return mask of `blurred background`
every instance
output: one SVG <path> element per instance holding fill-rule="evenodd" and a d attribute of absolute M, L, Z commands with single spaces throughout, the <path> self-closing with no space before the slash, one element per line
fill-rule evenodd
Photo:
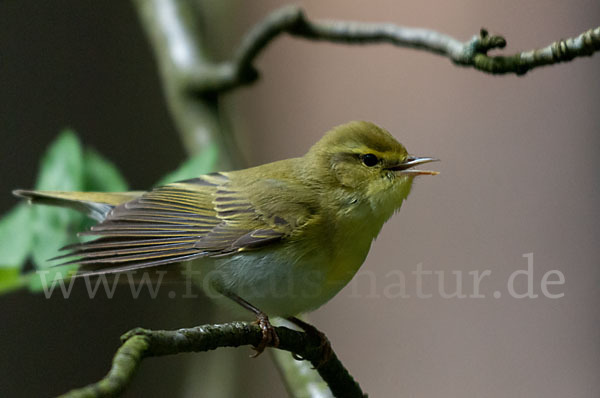
<path fill-rule="evenodd" d="M 419 179 L 401 213 L 387 223 L 358 275 L 346 289 L 310 317 L 312 323 L 326 332 L 340 358 L 371 397 L 600 397 L 600 247 L 600 173 L 599 56 L 534 70 L 523 77 L 495 77 L 453 65 L 449 60 L 431 54 L 384 45 L 357 47 L 318 43 L 284 37 L 274 42 L 256 62 L 262 77 L 256 84 L 231 92 L 223 98 L 232 115 L 233 129 L 248 166 L 303 154 L 327 129 L 352 119 L 370 120 L 386 128 L 414 154 L 439 157 L 440 177 Z M 84 144 L 93 147 L 117 165 L 133 189 L 146 189 L 185 160 L 185 152 L 166 107 L 153 57 L 132 5 L 128 2 L 4 0 L 0 2 L 0 214 L 18 203 L 9 191 L 33 186 L 42 152 L 64 127 L 75 128 Z M 232 320 L 204 300 L 133 298 L 127 286 L 120 288 L 113 299 L 87 297 L 83 284 L 77 285 L 70 299 L 18 292 L 0 296 L 0 396 L 51 396 L 94 381 L 107 371 L 120 334 L 136 326 L 166 329 Z M 508 39 L 507 53 L 537 48 L 597 26 L 600 3 L 591 0 L 507 1 L 314 1 L 301 2 L 310 18 L 391 22 L 437 30 L 466 41 L 483 26 Z M 282 396 L 286 392 L 268 355 L 249 360 L 250 349 L 146 359 L 126 396 Z M 200 1 L 209 30 L 218 31 L 209 44 L 223 59 L 234 49 L 245 31 L 283 1 Z M 484 298 L 441 298 L 435 274 L 424 279 L 423 290 L 434 295 L 428 299 L 416 297 L 413 273 L 421 263 L 422 270 L 445 271 L 446 292 L 457 290 L 451 272 L 462 272 L 464 293 L 473 294 L 471 271 L 492 272 L 480 285 Z M 507 291 L 509 275 L 528 266 L 526 253 L 533 253 L 533 289 L 538 298 L 512 298 Z M 549 287 L 550 293 L 564 293 L 564 297 L 553 299 L 543 296 L 540 281 L 550 269 L 562 272 L 566 283 Z M 390 294 L 398 270 L 406 275 L 406 297 Z M 516 292 L 528 290 L 525 276 L 515 278 Z"/>

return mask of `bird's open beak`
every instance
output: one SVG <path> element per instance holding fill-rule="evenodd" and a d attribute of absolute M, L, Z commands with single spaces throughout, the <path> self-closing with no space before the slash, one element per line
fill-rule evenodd
<path fill-rule="evenodd" d="M 436 175 L 440 173 L 436 171 L 424 170 L 411 169 L 412 167 L 430 162 L 439 161 L 439 159 L 428 157 L 418 157 L 409 155 L 404 162 L 396 166 L 389 168 L 394 171 L 395 171 L 399 174 L 406 175 Z"/>

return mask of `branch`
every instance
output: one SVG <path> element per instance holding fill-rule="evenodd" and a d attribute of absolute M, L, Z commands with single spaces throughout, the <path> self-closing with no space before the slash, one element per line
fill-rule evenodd
<path fill-rule="evenodd" d="M 502 36 L 490 36 L 485 29 L 468 41 L 463 42 L 442 33 L 425 29 L 404 27 L 388 23 L 367 23 L 343 21 L 309 21 L 299 6 L 287 6 L 273 12 L 247 33 L 232 60 L 216 65 L 212 69 L 190 75 L 192 88 L 196 93 L 221 92 L 254 82 L 259 75 L 253 64 L 258 55 L 277 37 L 284 33 L 305 39 L 350 44 L 388 43 L 395 46 L 419 49 L 447 57 L 457 65 L 472 67 L 483 72 L 494 74 L 504 74 L 513 73 L 521 75 L 536 67 L 569 61 L 576 57 L 589 56 L 600 49 L 600 27 L 588 30 L 575 38 L 557 41 L 542 49 L 527 51 L 508 56 L 488 56 L 487 51 L 505 47 L 506 41 Z"/>
<path fill-rule="evenodd" d="M 332 398 L 333 396 L 329 387 L 310 362 L 306 361 L 297 361 L 293 356 L 282 350 L 271 350 L 270 353 L 290 397 L 302 397 L 307 398 L 311 397 L 320 398 Z M 294 327 L 297 326 L 285 318 L 275 318 L 274 321 L 279 326 Z M 299 319 L 306 321 L 306 314 Z"/>
<path fill-rule="evenodd" d="M 133 0 L 142 25 L 147 35 L 157 62 L 169 110 L 186 149 L 190 155 L 197 154 L 214 142 L 219 151 L 217 170 L 228 169 L 244 165 L 238 148 L 227 123 L 227 115 L 215 92 L 193 93 L 189 91 L 189 76 L 199 76 L 210 75 L 215 66 L 211 61 L 205 43 L 206 38 L 200 25 L 200 11 L 190 1 L 162 0 Z"/>
<path fill-rule="evenodd" d="M 221 347 L 238 347 L 244 345 L 258 346 L 262 337 L 262 332 L 258 325 L 239 322 L 225 324 L 200 326 L 193 328 L 170 331 L 155 331 L 139 328 L 130 331 L 121 337 L 122 345 L 115 354 L 111 369 L 103 379 L 80 389 L 73 390 L 61 396 L 63 398 L 88 398 L 113 397 L 123 392 L 132 379 L 143 358 L 189 352 L 209 351 Z M 307 360 L 313 365 L 336 397 L 364 397 L 363 391 L 332 351 L 328 361 L 319 366 L 324 354 L 319 338 L 284 327 L 275 327 L 280 340 L 278 348 L 290 352 Z"/>

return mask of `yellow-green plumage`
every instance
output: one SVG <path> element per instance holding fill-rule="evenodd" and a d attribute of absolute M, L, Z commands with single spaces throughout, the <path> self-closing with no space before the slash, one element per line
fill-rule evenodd
<path fill-rule="evenodd" d="M 16 193 L 35 202 L 70 206 L 96 216 L 102 221 L 84 234 L 97 236 L 97 240 L 72 246 L 66 257 L 94 273 L 112 273 L 193 260 L 193 266 L 202 272 L 197 281 L 210 284 L 219 291 L 241 297 L 271 315 L 292 315 L 314 309 L 328 300 L 347 284 L 363 262 L 374 239 L 384 223 L 400 206 L 409 193 L 415 175 L 436 173 L 409 168 L 433 159 L 413 157 L 386 131 L 368 122 L 351 122 L 331 130 L 304 156 L 237 171 L 215 173 L 157 188 L 149 192 L 117 193 L 64 193 L 21 191 Z"/>

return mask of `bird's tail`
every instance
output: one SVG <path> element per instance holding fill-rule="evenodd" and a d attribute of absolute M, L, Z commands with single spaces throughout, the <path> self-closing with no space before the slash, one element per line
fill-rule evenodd
<path fill-rule="evenodd" d="M 14 190 L 14 195 L 28 200 L 30 203 L 64 207 L 77 210 L 100 222 L 104 221 L 112 209 L 143 195 L 144 191 L 120 192 L 116 193 L 94 192 L 75 192 L 20 190 Z M 118 279 L 119 283 L 161 283 L 167 281 L 183 281 L 179 268 L 172 269 L 168 272 L 163 271 L 155 273 L 151 272 L 140 276 L 134 275 Z M 61 255 L 49 260 L 50 261 L 62 259 L 73 255 L 77 256 L 89 250 L 87 244 L 94 248 L 105 245 L 113 249 L 114 242 L 106 243 L 112 238 L 108 238 L 102 241 L 98 240 L 86 243 L 77 243 L 65 246 L 60 250 L 68 250 L 67 255 Z M 107 274 L 113 274 L 112 267 L 100 263 L 96 264 L 91 264 L 82 264 L 75 274 L 64 275 L 66 278 Z M 68 261 L 68 262 L 52 265 L 56 267 L 79 262 L 80 261 Z M 149 282 L 145 281 L 149 276 Z"/>
<path fill-rule="evenodd" d="M 116 206 L 129 201 L 141 195 L 144 192 L 120 192 L 116 193 L 96 192 L 73 192 L 51 191 L 15 190 L 12 192 L 15 196 L 27 199 L 31 203 L 65 207 L 77 210 L 98 221 L 103 221 L 111 210 Z"/>

